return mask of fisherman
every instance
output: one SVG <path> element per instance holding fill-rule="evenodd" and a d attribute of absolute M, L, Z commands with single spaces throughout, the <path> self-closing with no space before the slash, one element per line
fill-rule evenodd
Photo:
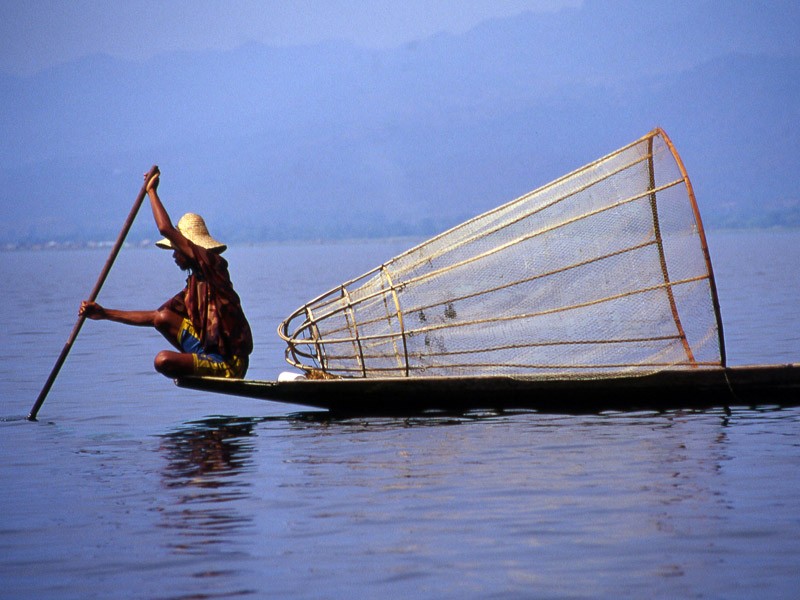
<path fill-rule="evenodd" d="M 173 258 L 180 269 L 189 272 L 186 287 L 156 310 L 134 311 L 107 309 L 94 302 L 83 301 L 78 314 L 94 320 L 109 320 L 129 325 L 154 327 L 175 347 L 177 351 L 164 350 L 157 354 L 154 361 L 156 371 L 172 378 L 190 375 L 236 378 L 244 378 L 252 349 L 252 336 L 249 324 L 241 307 L 240 298 L 234 290 L 229 275 L 227 261 L 219 255 L 228 247 L 211 237 L 203 219 L 198 214 L 186 213 L 174 227 L 157 193 L 160 175 L 157 171 L 145 184 L 157 228 L 165 238 L 155 243 L 161 248 L 173 250 Z"/>

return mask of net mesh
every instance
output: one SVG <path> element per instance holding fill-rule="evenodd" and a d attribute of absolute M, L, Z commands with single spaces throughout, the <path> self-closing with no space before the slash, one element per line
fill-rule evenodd
<path fill-rule="evenodd" d="M 346 377 L 445 376 L 519 374 L 564 377 L 601 377 L 724 364 L 724 346 L 715 287 L 703 231 L 689 179 L 666 133 L 658 128 L 642 139 L 501 207 L 474 218 L 394 258 L 375 269 L 332 290 L 298 309 L 281 324 L 278 332 L 287 343 L 287 362 L 306 371 Z"/>

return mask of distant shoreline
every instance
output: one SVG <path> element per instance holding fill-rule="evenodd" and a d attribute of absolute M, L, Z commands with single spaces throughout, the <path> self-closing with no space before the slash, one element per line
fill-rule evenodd
<path fill-rule="evenodd" d="M 292 244 L 297 245 L 331 245 L 361 243 L 378 243 L 407 240 L 410 247 L 433 236 L 426 234 L 410 235 L 362 237 L 268 240 L 236 241 L 228 243 L 228 248 L 271 246 Z M 10 242 L 0 243 L 0 252 L 31 251 L 84 250 L 109 250 L 115 243 L 110 241 L 79 241 L 19 242 Z M 754 227 L 744 226 L 740 227 L 705 227 L 706 232 L 712 235 L 718 234 L 744 232 L 763 232 L 788 233 L 800 231 L 800 226 L 788 226 Z M 154 240 L 144 239 L 139 241 L 127 242 L 122 246 L 126 249 L 150 249 L 157 250 Z"/>
<path fill-rule="evenodd" d="M 410 235 L 398 236 L 331 238 L 243 241 L 227 243 L 229 248 L 271 246 L 292 244 L 297 245 L 332 245 L 358 243 L 378 243 L 407 240 L 411 245 L 432 237 L 423 235 L 416 236 Z M 85 242 L 69 241 L 61 242 L 52 241 L 44 243 L 27 243 L 23 242 L 15 243 L 11 242 L 0 244 L 0 252 L 27 251 L 85 250 L 107 250 L 113 247 L 115 241 L 91 241 Z M 157 250 L 154 240 L 141 240 L 143 241 L 125 242 L 123 248 L 127 249 L 144 250 L 152 249 Z"/>

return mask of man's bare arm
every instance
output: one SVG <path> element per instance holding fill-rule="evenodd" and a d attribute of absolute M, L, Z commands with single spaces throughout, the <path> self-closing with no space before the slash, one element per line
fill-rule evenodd
<path fill-rule="evenodd" d="M 193 259 L 194 255 L 191 246 L 181 232 L 172 224 L 171 220 L 158 195 L 157 190 L 160 179 L 160 173 L 157 172 L 147 183 L 147 190 L 155 222 L 160 233 L 162 235 L 172 243 L 173 248 L 177 249 L 186 256 Z"/>
<path fill-rule="evenodd" d="M 158 311 L 153 310 L 145 311 L 129 311 L 123 310 L 107 309 L 94 302 L 85 301 L 80 305 L 79 314 L 93 320 L 107 320 L 133 326 L 147 326 L 154 327 L 156 322 Z"/>

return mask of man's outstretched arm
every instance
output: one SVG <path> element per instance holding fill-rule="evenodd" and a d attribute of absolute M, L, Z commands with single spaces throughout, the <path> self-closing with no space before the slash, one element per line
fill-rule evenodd
<path fill-rule="evenodd" d="M 79 314 L 93 320 L 107 320 L 133 326 L 144 326 L 155 327 L 158 311 L 153 310 L 145 311 L 129 311 L 123 310 L 107 309 L 94 302 L 85 301 L 80 305 Z"/>

